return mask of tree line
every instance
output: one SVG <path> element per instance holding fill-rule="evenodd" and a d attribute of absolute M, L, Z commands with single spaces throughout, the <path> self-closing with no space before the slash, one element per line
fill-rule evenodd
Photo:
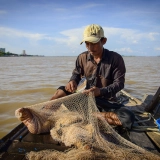
<path fill-rule="evenodd" d="M 8 52 L 5 53 L 5 52 L 0 51 L 0 56 L 18 56 L 18 54 L 16 54 Z"/>

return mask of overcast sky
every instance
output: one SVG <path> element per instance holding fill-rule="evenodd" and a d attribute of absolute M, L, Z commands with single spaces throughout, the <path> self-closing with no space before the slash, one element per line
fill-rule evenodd
<path fill-rule="evenodd" d="M 100 24 L 104 29 L 105 35 L 108 39 L 108 40 L 104 47 L 110 50 L 116 51 L 122 55 L 145 56 L 155 56 L 160 55 L 160 0 L 0 0 L 0 48 L 6 48 L 6 52 L 21 54 L 24 49 L 27 54 L 51 56 L 76 56 L 80 53 L 86 50 L 85 44 L 80 45 L 84 27 L 90 24 Z"/>

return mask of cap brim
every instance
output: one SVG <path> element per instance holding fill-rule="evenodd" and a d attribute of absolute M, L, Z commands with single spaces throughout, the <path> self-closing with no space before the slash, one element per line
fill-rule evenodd
<path fill-rule="evenodd" d="M 88 42 L 95 43 L 99 42 L 101 38 L 93 37 L 87 37 L 83 39 L 80 44 L 81 44 L 86 41 Z"/>

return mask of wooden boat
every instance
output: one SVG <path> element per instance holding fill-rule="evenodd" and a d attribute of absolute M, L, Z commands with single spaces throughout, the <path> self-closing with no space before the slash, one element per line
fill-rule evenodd
<path fill-rule="evenodd" d="M 160 155 L 160 127 L 159 123 L 160 119 L 158 119 L 160 116 L 160 88 L 159 88 L 154 96 L 150 95 L 146 96 L 146 94 L 142 100 L 138 99 L 130 95 L 130 94 L 123 90 L 119 93 L 119 101 L 125 105 L 128 108 L 135 112 L 136 117 L 137 121 L 136 121 L 134 126 L 129 135 L 129 140 L 133 143 L 139 146 L 155 153 L 156 154 Z M 21 123 L 9 133 L 0 140 L 0 159 L 9 160 L 26 160 L 25 155 L 27 152 L 34 151 L 38 151 L 46 149 L 52 149 L 60 151 L 64 151 L 69 148 L 68 147 L 53 140 L 50 135 L 49 133 L 40 134 L 36 135 L 29 133 L 28 129 Z M 155 122 L 157 119 L 157 125 Z M 124 138 L 127 138 L 123 134 Z"/>

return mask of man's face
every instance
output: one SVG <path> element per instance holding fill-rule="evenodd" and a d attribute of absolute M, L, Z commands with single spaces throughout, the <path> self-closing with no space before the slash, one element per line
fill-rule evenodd
<path fill-rule="evenodd" d="M 99 42 L 95 43 L 93 43 L 85 41 L 86 47 L 89 53 L 94 56 L 98 56 L 102 54 L 103 52 L 103 45 L 104 43 L 102 39 L 102 41 L 100 40 Z"/>

